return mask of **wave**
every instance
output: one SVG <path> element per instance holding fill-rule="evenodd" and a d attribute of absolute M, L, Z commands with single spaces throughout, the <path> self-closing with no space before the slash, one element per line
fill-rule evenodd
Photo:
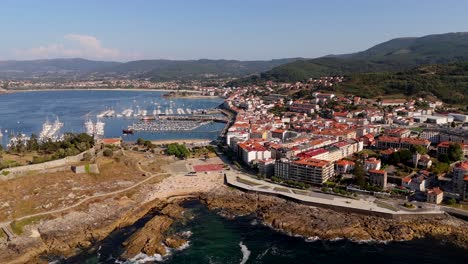
<path fill-rule="evenodd" d="M 305 238 L 305 242 L 314 242 L 320 240 L 320 237 L 316 236 L 312 236 L 314 237 L 309 237 Z"/>
<path fill-rule="evenodd" d="M 267 248 L 267 249 L 256 257 L 257 260 L 260 260 L 267 254 L 270 249 L 271 248 Z"/>
<path fill-rule="evenodd" d="M 154 256 L 149 256 L 143 253 L 139 253 L 134 257 L 123 263 L 126 264 L 141 264 L 146 263 L 151 261 L 153 262 L 158 261 L 156 262 L 161 262 L 164 260 L 162 255 L 158 254 L 152 255 Z"/>
<path fill-rule="evenodd" d="M 186 242 L 178 248 L 175 250 L 181 251 L 187 249 L 190 245 L 190 241 L 188 241 Z"/>
<path fill-rule="evenodd" d="M 247 247 L 244 245 L 242 241 L 239 244 L 240 248 L 241 246 L 241 251 L 243 256 L 241 261 L 240 264 L 245 264 L 249 258 L 251 253 L 251 251 L 249 251 Z"/>
<path fill-rule="evenodd" d="M 193 235 L 192 231 L 188 230 L 189 231 L 184 231 L 180 233 L 181 236 L 185 238 L 189 238 Z"/>

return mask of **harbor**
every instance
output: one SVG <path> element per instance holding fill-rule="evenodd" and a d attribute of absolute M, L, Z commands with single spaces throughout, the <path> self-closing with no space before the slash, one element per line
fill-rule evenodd
<path fill-rule="evenodd" d="M 121 137 L 125 141 L 133 141 L 141 137 L 149 140 L 184 139 L 196 138 L 201 139 L 216 140 L 225 126 L 228 118 L 218 108 L 223 100 L 214 98 L 206 99 L 166 98 L 162 97 L 163 92 L 113 91 L 68 91 L 40 92 L 36 91 L 4 95 L 0 107 L 4 114 L 0 119 L 1 133 L 0 142 L 5 148 L 11 143 L 24 142 L 33 134 L 37 135 L 38 140 L 50 140 L 55 141 L 61 139 L 64 133 L 86 133 L 96 138 Z M 12 101 L 22 101 L 30 98 L 31 103 L 27 105 L 13 104 Z M 66 97 L 73 97 L 74 101 L 61 101 L 56 99 Z M 8 109 L 19 109 L 13 112 Z"/>

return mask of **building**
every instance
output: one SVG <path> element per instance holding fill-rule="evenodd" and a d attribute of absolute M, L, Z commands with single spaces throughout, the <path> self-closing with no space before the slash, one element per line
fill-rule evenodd
<path fill-rule="evenodd" d="M 439 204 L 442 202 L 443 198 L 443 191 L 438 187 L 434 187 L 436 188 L 429 189 L 427 192 L 427 201 L 428 203 Z"/>
<path fill-rule="evenodd" d="M 464 192 L 464 186 L 465 182 L 464 181 L 466 176 L 467 178 L 468 174 L 468 161 L 463 161 L 465 162 L 460 162 L 456 164 L 453 168 L 452 178 L 453 188 L 454 192 L 461 194 Z"/>
<path fill-rule="evenodd" d="M 387 172 L 383 170 L 368 170 L 369 174 L 370 184 L 374 186 L 381 187 L 379 188 L 385 189 L 387 184 Z"/>
<path fill-rule="evenodd" d="M 257 142 L 251 142 L 247 141 L 247 142 L 240 143 L 238 144 L 239 148 L 238 154 L 240 159 L 247 165 L 251 165 L 254 160 L 258 160 L 267 159 L 271 158 L 271 151 L 270 151 L 261 144 Z"/>
<path fill-rule="evenodd" d="M 335 173 L 338 174 L 345 174 L 349 173 L 354 170 L 355 164 L 355 162 L 347 160 L 338 160 L 335 164 Z"/>
<path fill-rule="evenodd" d="M 439 156 L 444 154 L 448 155 L 448 151 L 451 144 L 458 144 L 456 143 L 447 141 L 446 141 L 439 143 L 437 146 L 437 155 Z M 468 143 L 457 143 L 459 144 L 460 144 L 462 149 L 463 153 L 464 156 L 468 156 Z"/>
<path fill-rule="evenodd" d="M 464 179 L 464 184 L 463 193 L 462 197 L 463 201 L 468 202 L 468 176 L 465 176 Z"/>
<path fill-rule="evenodd" d="M 258 160 L 257 163 L 259 174 L 268 177 L 270 177 L 274 175 L 275 160 L 270 158 L 271 159 L 266 159 Z"/>
<path fill-rule="evenodd" d="M 397 129 L 392 129 L 385 131 L 385 135 L 393 137 L 405 138 L 410 136 L 411 132 L 409 129 L 403 128 L 395 128 Z"/>
<path fill-rule="evenodd" d="M 364 163 L 364 168 L 366 171 L 373 170 L 380 170 L 381 166 L 381 161 L 375 158 L 368 158 Z"/>
<path fill-rule="evenodd" d="M 432 161 L 429 155 L 425 154 L 426 155 L 422 155 L 416 152 L 416 153 L 413 154 L 412 161 L 415 167 L 428 168 L 430 168 L 432 164 Z"/>
<path fill-rule="evenodd" d="M 302 158 L 304 159 L 294 160 L 281 159 L 276 161 L 275 166 L 275 176 L 287 180 L 292 180 L 306 183 L 308 184 L 319 185 L 323 183 L 329 179 L 334 176 L 334 167 L 333 163 L 325 160 L 321 160 L 312 158 Z"/>
<path fill-rule="evenodd" d="M 383 99 L 380 103 L 381 106 L 397 106 L 404 105 L 406 103 L 406 99 Z"/>
<path fill-rule="evenodd" d="M 409 183 L 410 187 L 411 190 L 415 191 L 424 192 L 426 189 L 427 185 L 427 181 L 425 177 L 421 175 L 411 179 L 411 182 Z"/>
<path fill-rule="evenodd" d="M 402 138 L 386 136 L 382 136 L 377 139 L 376 144 L 377 148 L 381 149 L 396 148 L 410 148 L 417 145 L 427 148 L 430 146 L 430 141 L 426 139 L 410 138 Z"/>
<path fill-rule="evenodd" d="M 122 139 L 120 138 L 105 138 L 101 140 L 101 143 L 105 145 L 110 145 L 118 147 L 122 146 L 121 145 Z"/>

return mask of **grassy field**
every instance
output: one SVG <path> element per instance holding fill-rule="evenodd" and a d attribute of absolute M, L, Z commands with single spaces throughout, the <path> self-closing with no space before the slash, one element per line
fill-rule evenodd
<path fill-rule="evenodd" d="M 261 184 L 251 181 L 249 181 L 249 180 L 238 177 L 237 176 L 236 180 L 241 183 L 251 186 L 256 186 L 261 185 Z"/>
<path fill-rule="evenodd" d="M 375 200 L 374 203 L 378 206 L 382 208 L 388 209 L 397 212 L 395 211 L 399 211 L 399 209 L 395 207 L 394 206 L 384 202 L 377 200 Z"/>
<path fill-rule="evenodd" d="M 274 190 L 277 191 L 281 192 L 290 193 L 289 189 L 286 188 L 276 187 L 275 186 Z"/>
<path fill-rule="evenodd" d="M 30 218 L 25 219 L 18 221 L 13 221 L 10 225 L 12 230 L 14 234 L 18 235 L 22 235 L 24 232 L 24 230 L 25 226 L 37 223 L 43 218 L 39 217 L 32 217 Z"/>
<path fill-rule="evenodd" d="M 136 165 L 140 160 L 143 164 L 154 160 L 158 162 L 164 160 L 166 156 L 161 156 L 157 155 L 152 158 L 145 158 L 145 155 L 128 151 L 130 157 L 100 157 L 96 162 L 100 170 L 100 174 L 90 174 L 86 173 L 78 174 L 73 173 L 70 169 L 65 167 L 63 171 L 51 172 L 34 172 L 28 173 L 22 177 L 19 177 L 2 182 L 0 186 L 0 203 L 9 205 L 0 209 L 0 221 L 12 220 L 22 216 L 63 208 L 71 205 L 87 197 L 102 193 L 106 193 L 126 188 L 144 179 L 141 172 L 137 170 Z M 153 171 L 156 172 L 158 168 L 156 166 Z"/>

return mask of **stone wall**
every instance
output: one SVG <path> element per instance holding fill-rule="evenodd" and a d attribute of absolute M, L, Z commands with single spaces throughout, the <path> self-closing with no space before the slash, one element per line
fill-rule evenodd
<path fill-rule="evenodd" d="M 0 170 L 0 180 L 10 179 L 20 175 L 28 172 L 35 171 L 45 170 L 58 167 L 69 165 L 70 163 L 74 163 L 78 162 L 82 160 L 85 153 L 88 152 L 92 153 L 95 151 L 93 147 L 87 151 L 81 153 L 75 156 L 66 157 L 62 159 L 36 164 L 29 165 L 10 168 Z M 5 171 L 8 176 L 3 176 Z"/>

